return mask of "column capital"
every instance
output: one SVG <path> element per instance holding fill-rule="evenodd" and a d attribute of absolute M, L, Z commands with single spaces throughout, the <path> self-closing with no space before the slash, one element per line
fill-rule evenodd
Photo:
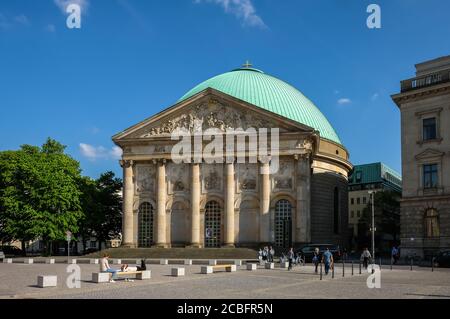
<path fill-rule="evenodd" d="M 128 168 L 133 166 L 134 165 L 134 161 L 132 160 L 120 160 L 119 163 L 122 168 Z"/>
<path fill-rule="evenodd" d="M 267 155 L 263 156 L 258 156 L 258 162 L 262 164 L 270 164 L 271 158 L 271 156 Z"/>
<path fill-rule="evenodd" d="M 158 165 L 156 164 L 162 165 L 167 163 L 167 160 L 165 159 L 152 159 L 153 164 Z"/>

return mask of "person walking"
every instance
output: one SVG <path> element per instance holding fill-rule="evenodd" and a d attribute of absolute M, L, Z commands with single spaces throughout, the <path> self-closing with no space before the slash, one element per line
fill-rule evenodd
<path fill-rule="evenodd" d="M 258 259 L 260 264 L 262 264 L 263 252 L 263 251 L 260 247 L 258 254 Z"/>
<path fill-rule="evenodd" d="M 370 260 L 372 257 L 368 249 L 369 248 L 365 248 L 362 254 L 361 253 L 361 258 L 360 258 L 363 263 L 364 268 L 367 269 L 369 264 Z"/>
<path fill-rule="evenodd" d="M 393 246 L 391 254 L 392 256 L 394 266 L 396 264 L 397 264 L 399 257 L 399 251 L 396 246 Z"/>
<path fill-rule="evenodd" d="M 268 258 L 268 248 L 266 245 L 263 250 L 262 258 L 264 263 L 267 262 Z"/>
<path fill-rule="evenodd" d="M 295 256 L 294 253 L 293 248 L 290 248 L 289 252 L 288 253 L 288 262 L 289 260 L 288 270 L 291 270 L 292 268 L 292 264 Z"/>
<path fill-rule="evenodd" d="M 271 245 L 269 248 L 269 262 L 273 262 L 274 260 L 275 251 L 273 247 Z"/>
<path fill-rule="evenodd" d="M 318 271 L 318 267 L 320 262 L 320 259 L 319 248 L 315 248 L 313 255 L 312 261 L 315 267 L 315 272 L 317 275 Z"/>
<path fill-rule="evenodd" d="M 328 275 L 330 268 L 333 267 L 334 260 L 333 258 L 333 254 L 330 252 L 329 248 L 327 248 L 322 257 L 322 263 L 324 263 L 325 269 L 325 275 Z"/>

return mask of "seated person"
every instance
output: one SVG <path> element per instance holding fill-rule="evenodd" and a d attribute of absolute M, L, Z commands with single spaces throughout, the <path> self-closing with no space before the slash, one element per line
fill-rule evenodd
<path fill-rule="evenodd" d="M 104 254 L 103 258 L 101 259 L 100 266 L 100 272 L 104 272 L 111 273 L 111 275 L 110 282 L 112 283 L 116 282 L 113 280 L 116 279 L 117 275 L 117 270 L 110 267 L 108 261 L 109 257 L 111 257 L 107 254 Z"/>
<path fill-rule="evenodd" d="M 127 264 L 122 265 L 121 267 L 121 271 L 124 272 L 128 272 L 145 271 L 146 269 L 146 267 L 145 260 L 141 260 L 141 266 L 130 266 Z"/>

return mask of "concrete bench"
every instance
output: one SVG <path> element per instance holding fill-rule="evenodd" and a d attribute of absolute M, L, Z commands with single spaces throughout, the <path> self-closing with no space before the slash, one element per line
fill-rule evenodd
<path fill-rule="evenodd" d="M 185 268 L 172 268 L 171 271 L 171 275 L 175 277 L 185 276 Z"/>
<path fill-rule="evenodd" d="M 41 288 L 54 287 L 58 286 L 57 285 L 57 276 L 41 275 L 37 277 L 37 286 Z"/>
<path fill-rule="evenodd" d="M 68 262 L 68 264 L 77 264 L 77 259 L 69 259 Z"/>
<path fill-rule="evenodd" d="M 251 263 L 247 263 L 247 270 L 252 271 L 257 270 L 257 264 Z"/>
<path fill-rule="evenodd" d="M 192 260 L 190 259 L 186 259 L 188 260 L 184 260 L 184 265 L 192 265 Z"/>
<path fill-rule="evenodd" d="M 160 265 L 168 265 L 168 259 L 160 259 Z"/>
<path fill-rule="evenodd" d="M 3 258 L 3 263 L 10 264 L 14 263 L 13 262 L 12 258 L 5 258 L 4 260 Z"/>
<path fill-rule="evenodd" d="M 98 264 L 99 263 L 99 259 L 89 259 L 89 264 Z"/>
<path fill-rule="evenodd" d="M 280 268 L 288 268 L 289 266 L 289 262 L 281 262 L 280 264 Z"/>
<path fill-rule="evenodd" d="M 26 264 L 33 264 L 34 262 L 35 261 L 31 258 L 26 258 L 28 259 L 24 259 L 23 263 Z"/>
<path fill-rule="evenodd" d="M 265 269 L 274 269 L 274 263 L 268 263 L 270 262 L 266 263 L 265 264 Z"/>
<path fill-rule="evenodd" d="M 119 277 L 126 276 L 126 277 L 130 276 L 134 276 L 136 279 L 140 280 L 144 280 L 151 279 L 151 273 L 150 269 L 145 271 L 127 272 L 118 272 L 115 274 Z M 112 274 L 110 273 L 105 272 L 101 272 L 99 273 L 92 273 L 92 282 L 97 283 L 106 283 L 110 281 Z"/>
<path fill-rule="evenodd" d="M 237 267 L 235 266 L 237 265 L 217 265 L 213 266 L 202 266 L 201 269 L 201 273 L 204 274 L 211 274 L 217 269 L 225 269 L 225 271 L 230 272 L 236 272 Z"/>
<path fill-rule="evenodd" d="M 242 266 L 242 260 L 235 260 L 234 263 L 236 266 Z"/>
<path fill-rule="evenodd" d="M 217 260 L 209 260 L 208 263 L 209 266 L 216 266 L 217 264 Z"/>
<path fill-rule="evenodd" d="M 55 259 L 49 258 L 50 259 L 46 259 L 45 262 L 47 264 L 55 264 Z"/>

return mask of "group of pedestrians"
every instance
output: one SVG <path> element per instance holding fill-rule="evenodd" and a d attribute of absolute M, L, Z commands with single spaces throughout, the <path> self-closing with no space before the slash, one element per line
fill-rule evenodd
<path fill-rule="evenodd" d="M 272 262 L 274 261 L 275 251 L 273 247 L 271 246 L 265 246 L 264 248 L 259 250 L 258 254 L 258 258 L 260 262 L 260 263 L 265 262 Z"/>

